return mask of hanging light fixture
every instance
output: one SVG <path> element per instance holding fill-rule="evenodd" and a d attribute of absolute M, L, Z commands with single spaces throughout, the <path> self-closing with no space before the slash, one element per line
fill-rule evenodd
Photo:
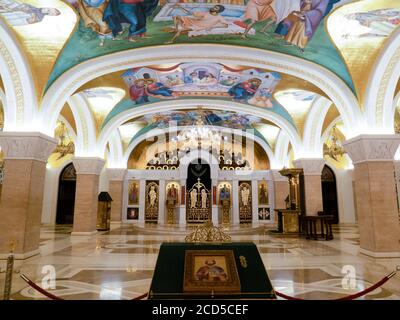
<path fill-rule="evenodd" d="M 324 145 L 324 155 L 326 155 L 330 157 L 336 161 L 339 161 L 337 157 L 343 156 L 346 152 L 343 147 L 340 140 L 338 130 L 336 126 L 337 125 L 334 125 L 331 130 L 330 135 L 328 139 L 329 145 L 326 142 Z"/>
<path fill-rule="evenodd" d="M 192 125 L 190 129 L 183 130 L 178 134 L 177 139 L 178 142 L 185 142 L 189 144 L 194 147 L 201 147 L 203 141 L 206 144 L 212 144 L 219 143 L 222 138 L 220 133 L 216 130 L 212 130 L 212 124 L 207 117 L 207 116 L 200 106 L 197 110 L 198 117 L 194 120 Z"/>
<path fill-rule="evenodd" d="M 73 142 L 69 135 L 68 130 L 64 122 L 60 120 L 59 124 L 56 129 L 55 136 L 59 139 L 59 143 L 54 151 L 54 153 L 58 153 L 61 155 L 56 159 L 58 160 L 65 156 L 69 154 L 74 154 L 75 150 L 75 147 Z"/>

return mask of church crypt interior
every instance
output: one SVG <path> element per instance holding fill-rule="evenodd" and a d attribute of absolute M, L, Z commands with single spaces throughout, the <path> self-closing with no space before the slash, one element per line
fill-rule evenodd
<path fill-rule="evenodd" d="M 203 299 L 400 300 L 400 0 L 0 0 L 0 300 L 120 300 Z"/>

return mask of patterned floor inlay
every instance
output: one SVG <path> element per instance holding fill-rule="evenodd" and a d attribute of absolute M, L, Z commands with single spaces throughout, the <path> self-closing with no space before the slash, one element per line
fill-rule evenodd
<path fill-rule="evenodd" d="M 41 255 L 33 257 L 22 262 L 16 261 L 15 268 L 25 274 L 40 285 L 46 273 L 44 268 L 54 268 L 56 280 L 56 288 L 50 292 L 65 299 L 131 299 L 148 291 L 160 246 L 163 242 L 184 241 L 184 233 L 171 231 L 167 234 L 149 234 L 156 226 L 149 226 L 147 232 L 141 233 L 129 226 L 117 227 L 107 232 L 100 232 L 93 236 L 70 236 L 71 226 L 62 226 L 52 227 L 46 226 L 41 229 Z M 340 225 L 333 228 L 334 240 L 330 241 L 318 240 L 307 240 L 303 237 L 292 235 L 287 236 L 257 229 L 253 233 L 247 234 L 249 230 L 248 226 L 242 226 L 246 232 L 232 235 L 232 241 L 253 242 L 257 245 L 265 266 L 275 290 L 303 299 L 337 299 L 362 290 L 376 282 L 392 271 L 395 266 L 400 264 L 400 259 L 375 259 L 359 254 L 359 235 L 356 225 Z M 363 299 L 400 299 L 400 273 L 383 286 L 367 295 Z M 18 274 L 13 275 L 12 299 L 47 299 L 21 281 Z M 0 290 L 4 285 L 4 273 L 0 273 Z M 347 270 L 353 270 L 352 278 L 348 278 Z M 237 226 L 237 232 L 241 227 Z"/>

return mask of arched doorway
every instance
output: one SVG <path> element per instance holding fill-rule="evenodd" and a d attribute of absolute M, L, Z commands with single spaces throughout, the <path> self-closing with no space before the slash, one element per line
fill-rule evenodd
<path fill-rule="evenodd" d="M 187 189 L 186 214 L 187 222 L 202 222 L 207 220 L 211 220 L 211 210 L 212 206 L 211 199 L 211 169 L 209 164 L 205 163 L 201 159 L 197 159 L 189 164 L 188 168 L 186 185 Z"/>
<path fill-rule="evenodd" d="M 74 167 L 72 163 L 65 167 L 62 171 L 59 180 L 58 199 L 57 203 L 56 224 L 73 224 L 74 214 L 74 210 L 76 187 L 76 172 Z"/>
<path fill-rule="evenodd" d="M 323 210 L 325 214 L 333 215 L 334 219 L 333 218 L 333 223 L 337 224 L 339 221 L 338 209 L 337 192 L 337 188 L 335 175 L 333 171 L 329 166 L 325 165 L 322 172 L 321 180 L 322 186 L 323 206 Z"/>

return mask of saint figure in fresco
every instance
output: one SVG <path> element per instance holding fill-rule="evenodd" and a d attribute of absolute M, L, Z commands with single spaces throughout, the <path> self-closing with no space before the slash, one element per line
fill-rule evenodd
<path fill-rule="evenodd" d="M 266 108 L 272 108 L 273 106 L 272 99 L 273 95 L 272 94 L 273 92 L 271 88 L 262 88 L 258 90 L 258 91 L 252 98 L 248 100 L 248 104 L 249 103 L 256 106 Z"/>
<path fill-rule="evenodd" d="M 246 102 L 254 96 L 261 84 L 261 80 L 256 78 L 253 78 L 239 83 L 235 85 L 229 89 L 228 94 L 233 97 L 234 100 L 242 102 Z"/>
<path fill-rule="evenodd" d="M 245 38 L 256 22 L 268 21 L 265 25 L 261 30 L 261 32 L 265 32 L 268 27 L 272 23 L 276 20 L 276 15 L 271 5 L 275 0 L 249 0 L 247 4 L 245 13 L 243 21 L 251 21 L 247 24 L 241 21 L 237 21 L 234 23 L 246 29 L 242 37 Z"/>
<path fill-rule="evenodd" d="M 106 35 L 111 34 L 111 30 L 109 28 L 107 24 L 103 19 L 104 11 L 110 0 L 77 0 L 76 3 L 78 11 L 80 15 L 85 26 L 86 27 L 90 28 L 95 32 L 101 35 Z"/>
<path fill-rule="evenodd" d="M 261 184 L 261 185 L 259 193 L 259 203 L 262 204 L 267 204 L 268 202 L 268 198 L 267 189 L 266 189 L 264 184 Z"/>
<path fill-rule="evenodd" d="M 178 36 L 183 32 L 194 31 L 202 31 L 204 30 L 209 31 L 215 28 L 227 28 L 230 24 L 220 15 L 225 9 L 225 7 L 221 5 L 216 5 L 210 8 L 209 12 L 192 12 L 182 7 L 177 3 L 173 8 L 178 8 L 187 14 L 190 14 L 190 16 L 173 16 L 174 24 L 175 34 L 171 40 L 166 43 L 173 43 Z"/>
<path fill-rule="evenodd" d="M 304 49 L 315 33 L 318 27 L 328 10 L 328 5 L 330 5 L 330 0 L 301 0 L 300 5 L 300 11 L 295 11 L 293 12 L 279 24 L 275 32 L 281 37 L 285 39 L 289 45 L 294 45 L 300 48 L 301 52 L 304 52 Z"/>
<path fill-rule="evenodd" d="M 260 31 L 260 32 L 265 33 L 270 26 L 275 23 L 278 23 L 288 16 L 291 12 L 299 8 L 299 0 L 249 0 L 246 6 L 246 10 L 242 20 L 235 21 L 234 23 L 240 27 L 245 28 L 245 31 L 241 37 L 245 38 L 251 29 L 256 23 L 261 22 L 266 23 Z"/>
<path fill-rule="evenodd" d="M 176 203 L 178 199 L 177 196 L 178 196 L 177 189 L 173 183 L 170 188 L 168 190 L 167 195 L 167 199 L 168 203 L 174 204 Z"/>
<path fill-rule="evenodd" d="M 144 78 L 146 85 L 146 90 L 149 95 L 152 96 L 163 98 L 173 98 L 175 95 L 174 91 L 162 83 L 155 80 L 155 79 L 151 78 L 149 74 L 144 72 L 143 77 Z"/>
<path fill-rule="evenodd" d="M 223 187 L 220 192 L 220 201 L 226 200 L 230 200 L 230 194 L 229 189 L 228 189 L 226 184 L 224 184 Z"/>
<path fill-rule="evenodd" d="M 176 93 L 171 89 L 162 83 L 157 81 L 157 80 L 152 78 L 148 73 L 144 73 L 143 78 L 135 80 L 133 84 L 129 88 L 131 100 L 135 101 L 135 104 L 140 104 L 149 102 L 149 96 L 162 99 L 170 99 L 175 97 Z"/>
<path fill-rule="evenodd" d="M 137 204 L 138 202 L 138 190 L 137 185 L 136 183 L 132 183 L 131 185 L 130 183 L 129 196 L 129 203 L 132 204 Z"/>
<path fill-rule="evenodd" d="M 158 0 L 110 0 L 104 11 L 103 19 L 111 30 L 114 37 L 123 32 L 122 24 L 124 23 L 129 24 L 129 35 L 128 40 L 135 42 L 137 38 L 143 37 L 146 31 L 146 20 L 155 10 L 158 4 Z"/>
<path fill-rule="evenodd" d="M 32 5 L 13 0 L 0 0 L 0 15 L 12 26 L 20 26 L 33 24 L 38 23 L 43 21 L 46 16 L 57 16 L 61 14 L 61 13 L 58 9 L 54 8 L 45 7 L 39 8 Z"/>
<path fill-rule="evenodd" d="M 134 81 L 134 82 L 130 87 L 129 89 L 130 95 L 131 100 L 135 101 L 135 104 L 141 104 L 149 102 L 148 96 L 144 79 L 138 79 Z"/>
<path fill-rule="evenodd" d="M 361 25 L 370 29 L 370 30 L 358 36 L 361 37 L 387 37 L 393 32 L 396 27 L 400 25 L 400 9 L 388 8 L 390 9 L 381 9 L 365 12 L 358 12 L 345 15 L 346 19 L 351 20 L 356 20 Z"/>

